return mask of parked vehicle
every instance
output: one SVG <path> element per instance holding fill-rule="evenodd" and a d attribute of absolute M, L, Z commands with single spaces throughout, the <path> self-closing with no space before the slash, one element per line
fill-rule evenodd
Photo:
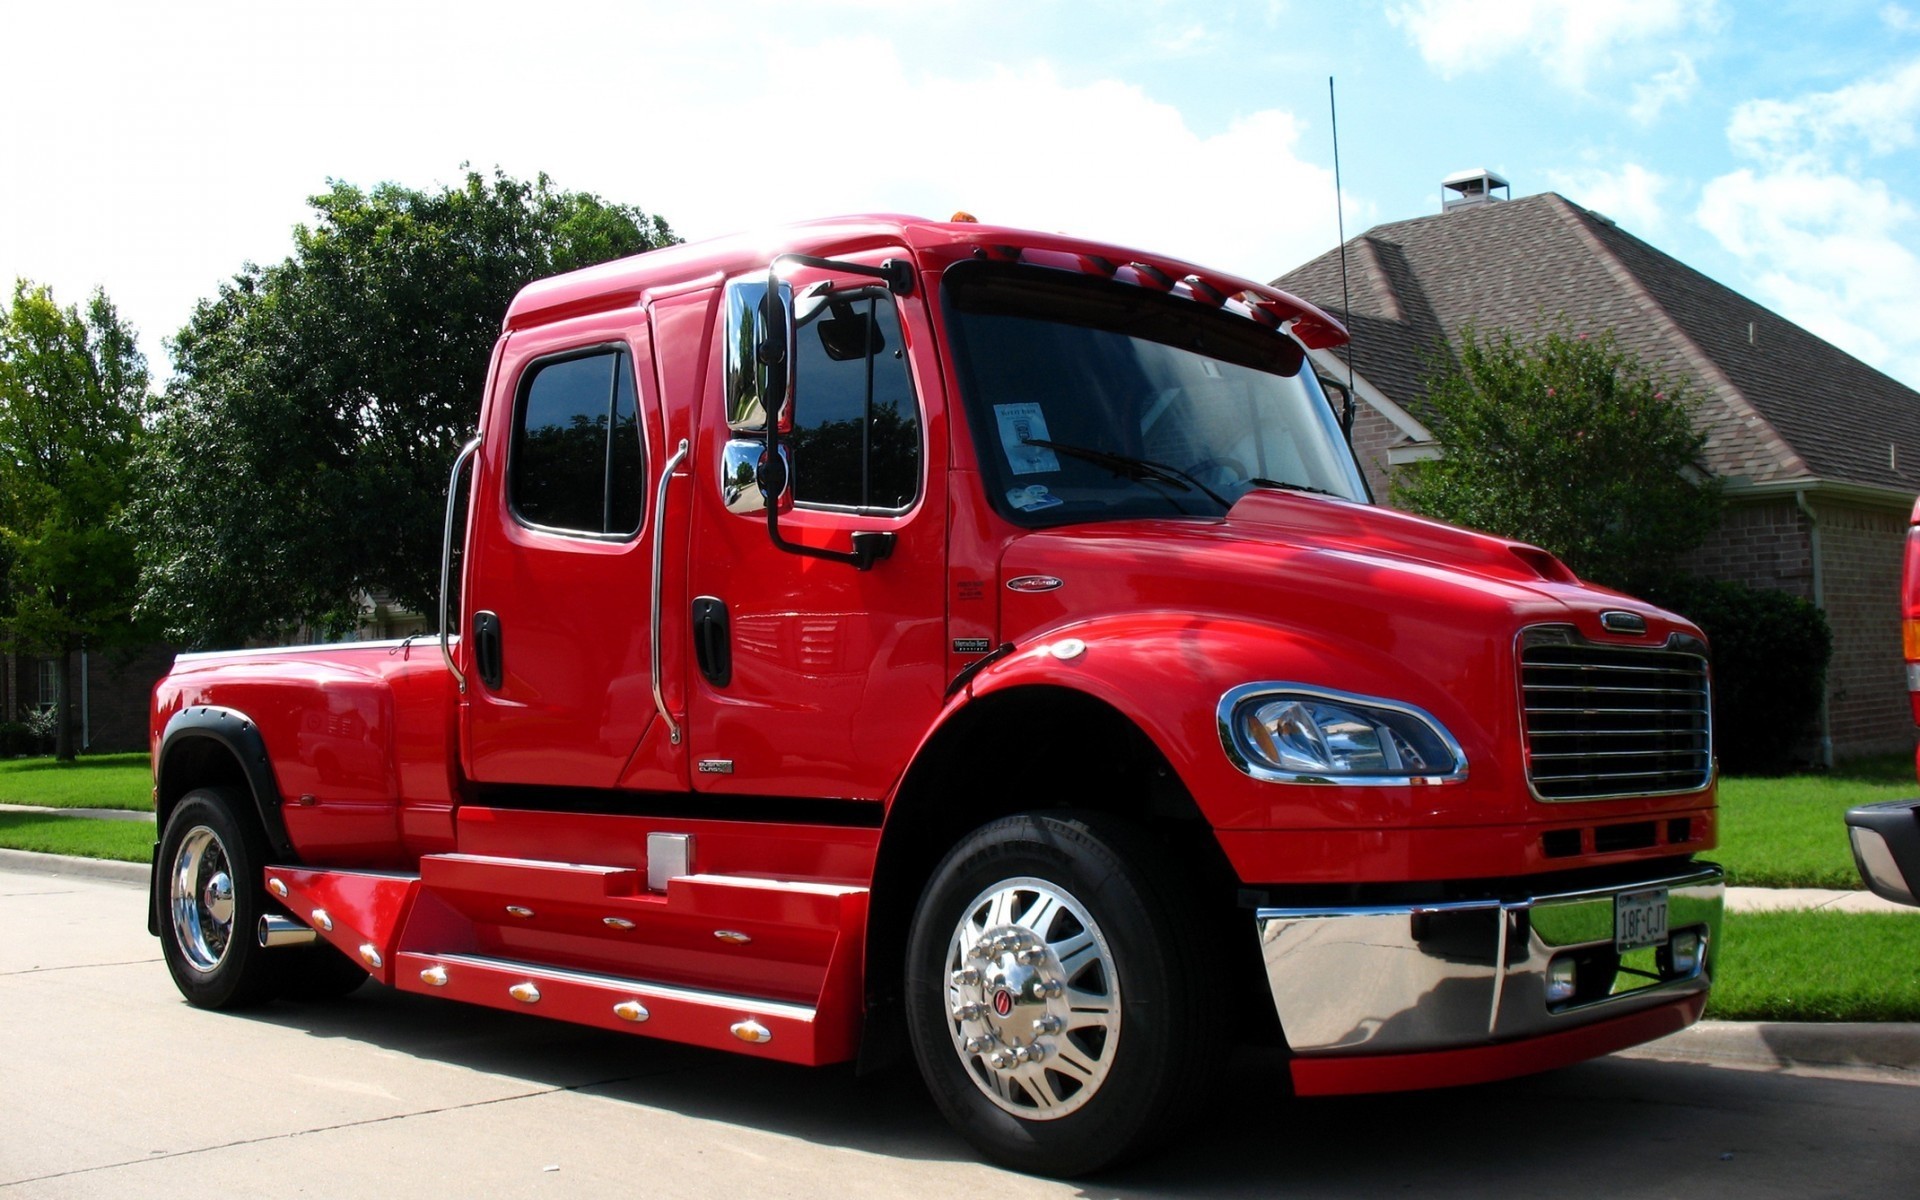
<path fill-rule="evenodd" d="M 1548 552 L 1374 506 L 1307 352 L 1345 341 L 1338 321 L 1286 293 L 1156 254 L 988 225 L 871 216 L 656 251 L 529 285 L 507 312 L 474 438 L 452 470 L 440 641 L 184 655 L 153 695 L 158 822 L 153 926 L 181 992 L 205 1008 L 341 992 L 367 974 L 392 987 L 791 1062 L 877 1064 L 910 1047 L 938 1105 L 985 1154 L 1022 1169 L 1072 1175 L 1142 1150 L 1214 1098 L 1208 1083 L 1237 1040 L 1283 1042 L 1293 1091 L 1313 1095 L 1465 1084 L 1558 1066 L 1665 1035 L 1698 1018 L 1709 988 L 1722 904 L 1722 872 L 1695 857 L 1716 843 L 1707 646 L 1685 619 L 1580 581 Z"/>
<path fill-rule="evenodd" d="M 1863 880 L 1875 894 L 1902 904 L 1920 905 L 1920 845 L 1920 798 L 1860 806 L 1848 811 L 1845 818 L 1856 864 Z M 1916 723 L 1920 725 L 1920 501 L 1916 501 L 1905 546 L 1902 603 L 1903 648 L 1911 703 Z M 1920 750 L 1916 751 L 1916 770 L 1920 772 Z"/>

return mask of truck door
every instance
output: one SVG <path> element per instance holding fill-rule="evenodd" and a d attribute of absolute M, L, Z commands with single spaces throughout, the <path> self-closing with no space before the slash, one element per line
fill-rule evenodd
<path fill-rule="evenodd" d="M 784 540 L 845 552 L 856 530 L 891 534 L 890 554 L 867 568 L 789 553 L 773 544 L 751 465 L 760 458 L 765 423 L 749 391 L 752 318 L 766 289 L 766 273 L 732 281 L 726 289 L 693 460 L 698 496 L 690 569 L 695 664 L 688 675 L 690 753 L 695 790 L 726 796 L 884 799 L 943 703 L 945 652 L 946 425 L 932 331 L 919 295 L 895 296 L 871 278 L 810 267 L 789 275 L 796 318 L 789 488 L 778 522 Z M 879 250 L 858 260 L 875 264 L 890 254 Z"/>
<path fill-rule="evenodd" d="M 649 478 L 666 460 L 646 317 L 629 309 L 514 333 L 501 354 L 476 476 L 462 607 L 462 652 L 468 676 L 464 747 L 468 776 L 479 783 L 612 788 L 656 715 L 652 697 L 649 617 L 653 541 L 661 522 L 650 512 Z"/>

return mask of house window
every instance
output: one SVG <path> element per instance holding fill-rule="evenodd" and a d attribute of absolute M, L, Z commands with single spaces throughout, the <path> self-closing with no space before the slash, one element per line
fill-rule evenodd
<path fill-rule="evenodd" d="M 43 708 L 51 708 L 57 705 L 59 697 L 59 662 L 55 660 L 43 660 L 38 663 L 38 705 Z"/>
<path fill-rule="evenodd" d="M 521 387 L 509 467 L 510 491 L 515 512 L 530 525 L 597 536 L 630 537 L 640 528 L 645 478 L 631 361 L 623 347 L 604 347 L 536 363 L 528 372 Z"/>

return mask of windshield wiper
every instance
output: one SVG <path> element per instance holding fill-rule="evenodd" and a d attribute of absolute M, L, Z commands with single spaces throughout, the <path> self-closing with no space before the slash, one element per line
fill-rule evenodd
<path fill-rule="evenodd" d="M 1121 477 L 1137 480 L 1154 480 L 1187 492 L 1196 488 L 1225 509 L 1233 507 L 1230 502 L 1186 471 L 1161 463 L 1104 450 L 1045 439 L 1025 438 L 1023 444 L 1049 449 L 1105 467 Z"/>
<path fill-rule="evenodd" d="M 1259 477 L 1255 477 L 1248 480 L 1250 484 L 1260 487 L 1266 487 L 1339 497 L 1336 493 L 1314 486 Z"/>

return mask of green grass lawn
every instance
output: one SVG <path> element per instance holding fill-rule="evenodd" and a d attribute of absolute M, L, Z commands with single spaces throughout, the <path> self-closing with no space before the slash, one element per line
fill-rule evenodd
<path fill-rule="evenodd" d="M 151 779 L 148 757 L 144 752 L 85 756 L 64 764 L 49 758 L 0 760 L 0 804 L 22 804 L 64 808 L 83 807 L 152 812 Z"/>
<path fill-rule="evenodd" d="M 1857 805 L 1920 795 L 1910 756 L 1894 756 L 1844 764 L 1831 773 L 1768 777 L 1730 777 L 1722 780 L 1719 791 L 1719 848 L 1706 856 L 1728 868 L 1731 883 L 1743 886 L 1861 888 L 1844 823 L 1843 812 Z"/>
<path fill-rule="evenodd" d="M 23 813 L 0 810 L 0 848 L 141 863 L 151 862 L 155 831 L 151 822 L 142 821 L 73 817 L 55 814 Z"/>
<path fill-rule="evenodd" d="M 1776 1021 L 1920 1021 L 1920 913 L 1859 914 L 1824 912 L 1730 913 L 1725 916 L 1707 1018 Z"/>

